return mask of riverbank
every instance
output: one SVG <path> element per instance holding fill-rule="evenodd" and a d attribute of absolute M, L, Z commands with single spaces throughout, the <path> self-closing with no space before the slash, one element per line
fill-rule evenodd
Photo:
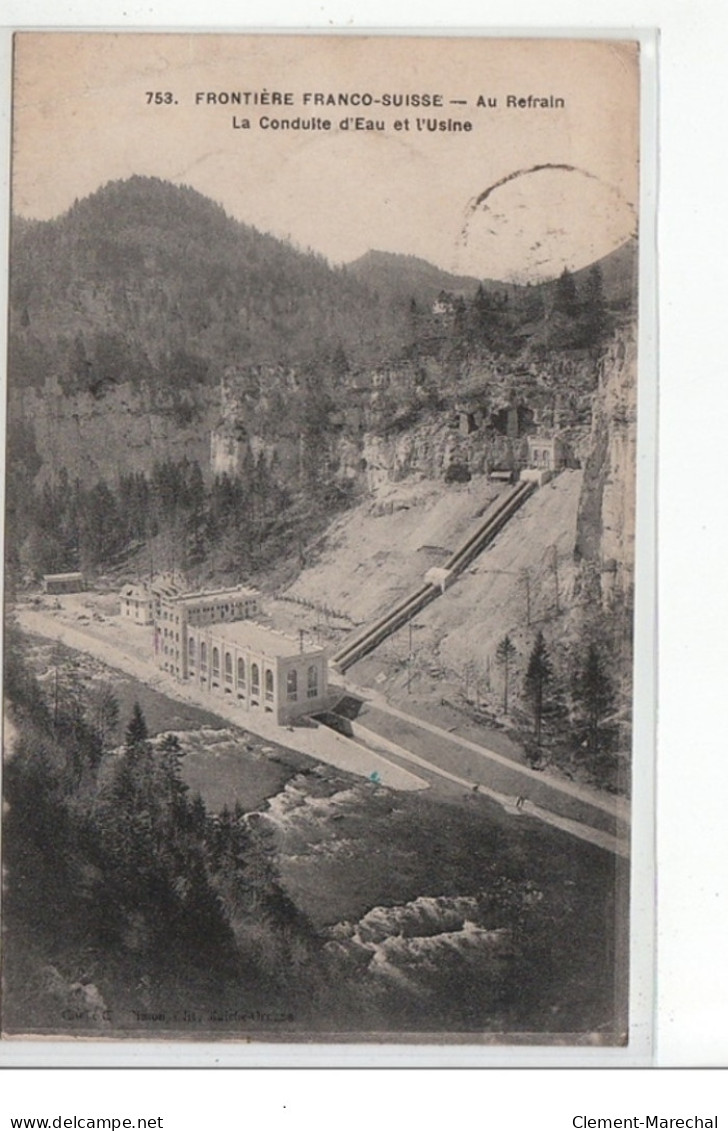
<path fill-rule="evenodd" d="M 93 656 L 110 667 L 118 669 L 132 676 L 146 686 L 157 690 L 172 699 L 197 706 L 242 729 L 251 731 L 265 740 L 325 762 L 337 768 L 398 790 L 426 789 L 428 784 L 424 779 L 326 727 L 313 725 L 282 728 L 262 714 L 254 714 L 220 698 L 211 703 L 209 694 L 189 684 L 183 685 L 141 655 L 145 630 L 139 627 L 139 642 L 127 643 L 127 636 L 131 629 L 108 618 L 102 624 L 90 622 L 79 627 L 47 611 L 21 607 L 16 612 L 18 624 L 24 631 L 62 643 L 68 647 Z"/>

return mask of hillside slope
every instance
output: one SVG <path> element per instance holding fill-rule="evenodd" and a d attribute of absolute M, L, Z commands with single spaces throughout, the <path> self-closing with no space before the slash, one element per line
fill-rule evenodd
<path fill-rule="evenodd" d="M 371 619 L 418 582 L 429 568 L 442 562 L 455 549 L 500 490 L 482 476 L 466 486 L 446 486 L 442 480 L 406 481 L 389 484 L 372 499 L 368 499 L 346 513 L 330 527 L 320 545 L 316 562 L 301 573 L 286 595 L 348 611 L 352 621 L 359 623 Z"/>
<path fill-rule="evenodd" d="M 442 695 L 443 681 L 460 685 L 466 666 L 484 680 L 500 639 L 509 632 L 520 651 L 526 651 L 537 628 L 556 616 L 557 577 L 560 611 L 573 599 L 575 571 L 574 548 L 582 472 L 566 470 L 530 498 L 490 546 L 449 590 L 418 615 L 411 635 L 421 693 Z M 307 627 L 334 642 L 342 641 L 352 622 L 322 612 L 346 610 L 355 624 L 371 620 L 421 581 L 427 569 L 440 564 L 470 533 L 500 488 L 478 475 L 467 485 L 447 485 L 440 481 L 394 483 L 376 499 L 364 502 L 337 520 L 319 546 L 319 557 L 271 607 L 275 617 Z M 410 642 L 410 630 L 403 628 L 350 671 L 351 678 L 368 684 L 384 673 L 383 689 L 401 689 Z M 438 670 L 437 678 L 427 679 L 429 670 Z"/>
<path fill-rule="evenodd" d="M 441 696 L 448 686 L 460 689 L 467 683 L 495 687 L 502 680 L 496 661 L 496 647 L 508 633 L 518 653 L 511 671 L 514 681 L 523 674 L 536 632 L 541 628 L 548 635 L 561 613 L 573 602 L 576 571 L 573 549 L 583 473 L 568 469 L 529 498 L 493 542 L 449 589 L 417 616 L 412 636 L 411 693 L 426 697 Z M 408 632 L 404 630 L 351 670 L 352 677 L 368 682 L 374 670 L 386 672 L 394 690 L 401 689 L 407 677 L 401 666 L 409 651 Z"/>

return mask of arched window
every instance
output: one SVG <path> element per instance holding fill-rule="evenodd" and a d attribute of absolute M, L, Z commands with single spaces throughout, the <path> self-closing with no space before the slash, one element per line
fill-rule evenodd
<path fill-rule="evenodd" d="M 219 677 L 220 671 L 220 658 L 219 649 L 215 646 L 212 651 L 212 677 Z"/>
<path fill-rule="evenodd" d="M 204 671 L 207 665 L 207 650 L 205 642 L 201 642 L 200 647 L 200 669 Z"/>
<path fill-rule="evenodd" d="M 245 686 L 245 662 L 243 658 L 238 658 L 237 665 L 237 681 L 239 686 Z"/>
<path fill-rule="evenodd" d="M 260 683 L 259 668 L 257 663 L 253 663 L 251 666 L 251 695 L 258 696 L 260 692 Z"/>
<path fill-rule="evenodd" d="M 226 653 L 224 662 L 225 666 L 225 681 L 228 683 L 232 683 L 233 677 L 233 665 L 232 656 L 230 653 Z"/>
<path fill-rule="evenodd" d="M 308 667 L 307 684 L 307 694 L 308 698 L 314 698 L 318 697 L 318 671 L 316 666 L 312 665 Z"/>
<path fill-rule="evenodd" d="M 296 669 L 290 669 L 287 674 L 287 699 L 290 701 L 297 701 L 297 686 L 298 682 Z"/>
<path fill-rule="evenodd" d="M 268 701 L 273 701 L 274 695 L 274 681 L 273 672 L 270 670 L 265 670 L 265 699 Z"/>

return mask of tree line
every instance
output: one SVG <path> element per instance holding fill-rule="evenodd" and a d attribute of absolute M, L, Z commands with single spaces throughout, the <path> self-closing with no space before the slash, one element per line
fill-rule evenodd
<path fill-rule="evenodd" d="M 570 350 L 580 349 L 598 352 L 615 326 L 615 316 L 606 299 L 602 270 L 596 263 L 590 269 L 581 286 L 567 267 L 553 284 L 541 284 L 509 289 L 479 284 L 472 297 L 442 293 L 439 301 L 447 316 L 441 320 L 441 329 L 437 337 L 439 350 L 457 355 L 471 351 L 507 355 L 516 353 L 526 346 L 538 349 Z M 414 298 L 410 305 L 410 325 L 414 351 L 426 350 L 434 343 L 432 318 L 425 319 Z"/>
<path fill-rule="evenodd" d="M 494 658 L 502 673 L 502 714 L 510 717 L 516 704 L 522 718 L 524 709 L 530 722 L 531 735 L 530 754 L 533 761 L 540 761 L 546 738 L 551 746 L 563 743 L 569 751 L 584 752 L 590 759 L 592 767 L 596 767 L 599 757 L 613 752 L 618 742 L 618 732 L 613 723 L 618 696 L 616 684 L 611 674 L 608 652 L 592 640 L 586 642 L 571 662 L 565 679 L 555 663 L 542 631 L 537 632 L 520 678 L 516 680 L 519 652 L 510 634 L 506 634 L 497 645 Z"/>
<path fill-rule="evenodd" d="M 256 459 L 247 447 L 237 475 L 220 474 L 206 483 L 197 461 L 165 459 L 156 463 L 149 474 L 141 471 L 121 474 L 114 483 L 101 479 L 90 485 L 69 476 L 65 469 L 37 484 L 27 477 L 18 481 L 23 498 L 12 501 L 9 487 L 8 524 L 14 534 L 7 542 L 9 572 L 17 578 L 79 569 L 94 574 L 122 564 L 132 553 L 140 554 L 143 572 L 175 567 L 193 571 L 217 557 L 223 570 L 227 561 L 237 572 L 261 569 L 303 542 L 346 501 L 344 492 L 303 464 L 309 489 L 301 493 L 288 486 L 275 460 L 269 461 L 262 452 Z"/>

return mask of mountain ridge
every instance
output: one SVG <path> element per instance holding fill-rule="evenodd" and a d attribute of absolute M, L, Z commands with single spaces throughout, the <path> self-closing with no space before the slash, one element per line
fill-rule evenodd
<path fill-rule="evenodd" d="M 179 369 L 214 382 L 226 365 L 243 361 L 247 364 L 311 362 L 339 348 L 366 362 L 393 351 L 405 327 L 405 314 L 323 259 L 229 217 L 222 207 L 194 190 L 154 178 L 137 177 L 108 183 L 52 221 L 13 220 L 11 232 L 10 365 L 11 383 L 42 385 L 48 372 L 56 372 L 63 387 L 71 392 L 102 381 L 116 383 L 125 377 L 154 387 L 179 384 Z"/>
<path fill-rule="evenodd" d="M 346 265 L 346 269 L 373 289 L 383 291 L 402 300 L 409 290 L 416 300 L 433 302 L 442 291 L 457 296 L 473 297 L 479 286 L 515 294 L 531 289 L 550 293 L 559 276 L 528 285 L 494 278 L 453 274 L 421 257 L 407 254 L 371 249 Z M 636 274 L 637 240 L 631 237 L 603 258 L 571 272 L 578 286 L 584 283 L 590 271 L 597 265 L 602 272 L 605 295 L 609 301 L 621 301 L 635 288 Z"/>

